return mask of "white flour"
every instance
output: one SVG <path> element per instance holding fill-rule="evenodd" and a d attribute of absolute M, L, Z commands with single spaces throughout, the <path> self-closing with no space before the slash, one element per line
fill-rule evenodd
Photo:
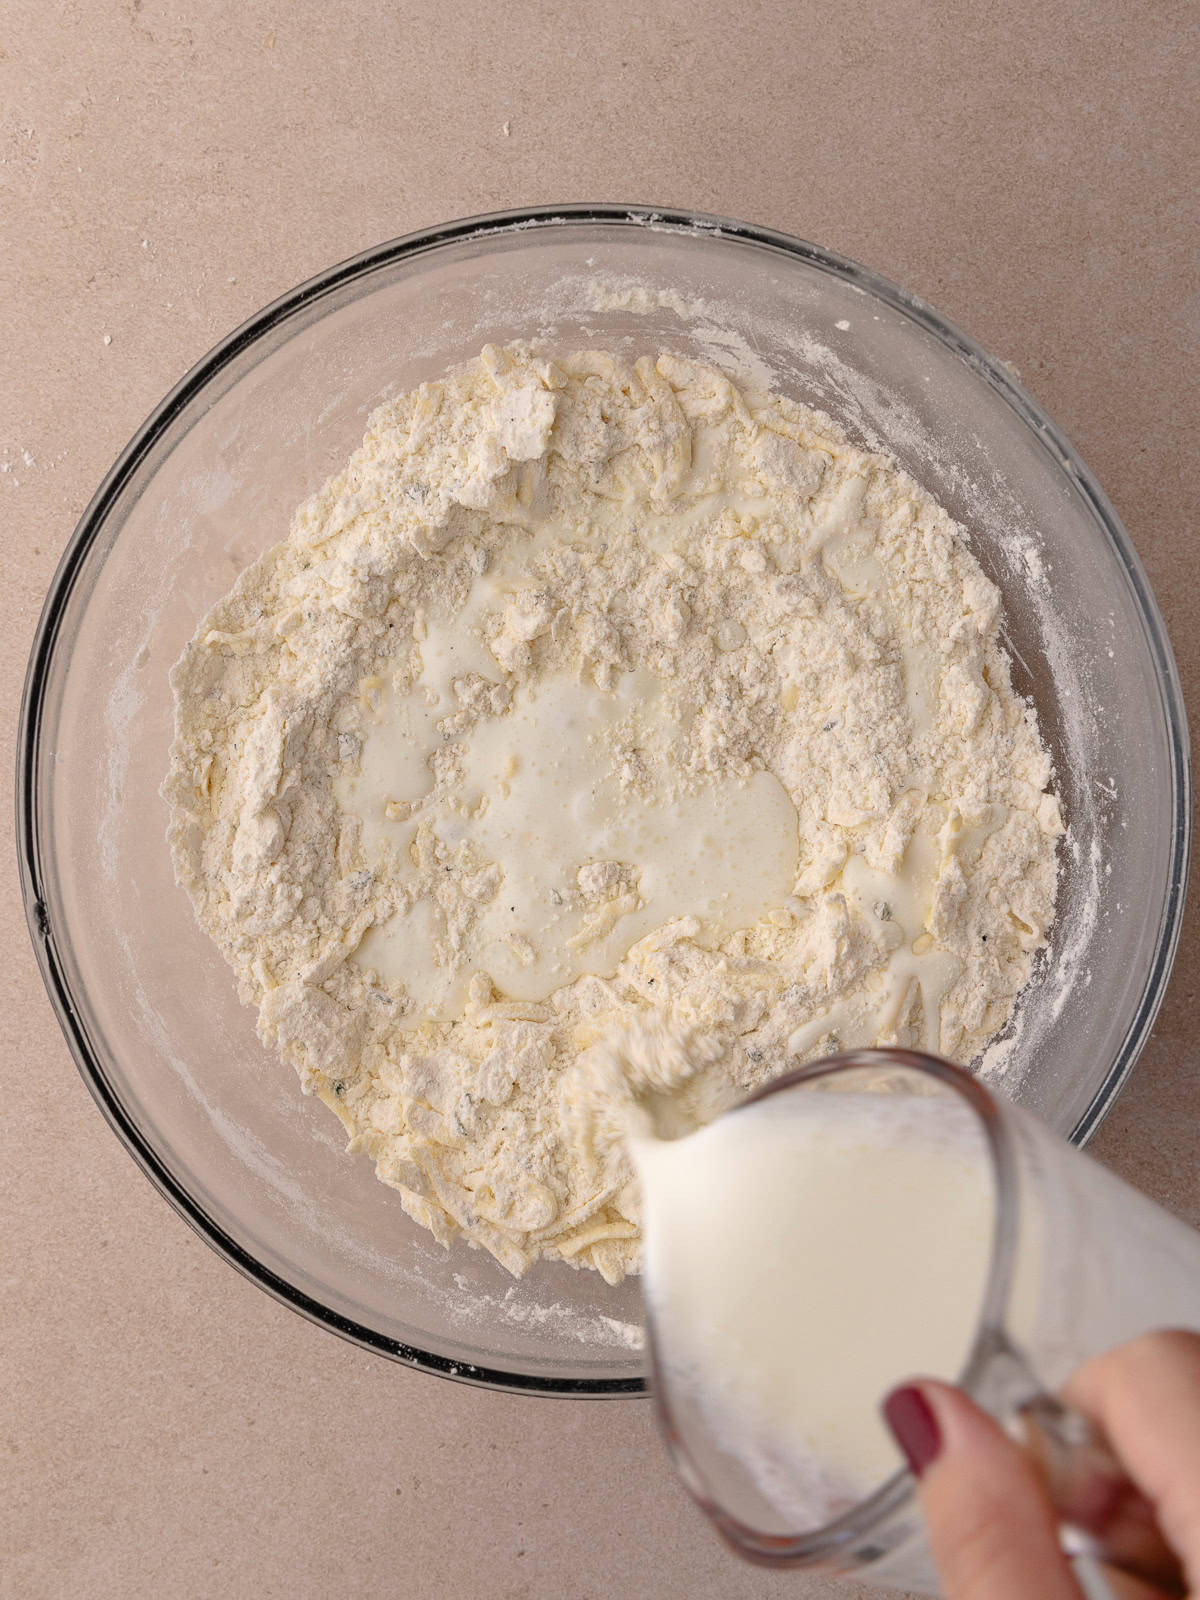
<path fill-rule="evenodd" d="M 887 460 L 850 445 L 826 417 L 734 384 L 714 367 L 670 355 L 626 365 L 596 352 L 551 364 L 516 346 L 380 408 L 352 462 L 299 510 L 290 538 L 253 565 L 201 626 L 173 674 L 178 726 L 166 792 L 177 875 L 260 1015 L 259 1029 L 334 1110 L 412 1215 L 446 1243 L 460 1233 L 519 1273 L 541 1254 L 593 1267 L 613 1282 L 638 1263 L 638 1195 L 596 1089 L 613 1057 L 593 1048 L 632 1026 L 669 1041 L 649 1072 L 610 1087 L 703 1116 L 793 1062 L 840 1045 L 907 1042 L 970 1061 L 1005 1024 L 1053 917 L 1058 808 L 1033 711 L 1012 694 L 997 597 L 946 514 Z"/>

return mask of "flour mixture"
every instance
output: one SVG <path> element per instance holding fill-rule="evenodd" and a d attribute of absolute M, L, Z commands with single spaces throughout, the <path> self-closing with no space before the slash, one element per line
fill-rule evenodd
<path fill-rule="evenodd" d="M 843 1046 L 912 1043 L 970 1062 L 1005 1025 L 1053 918 L 1060 814 L 1033 709 L 1012 692 L 997 595 L 947 514 L 888 460 L 852 446 L 827 418 L 673 354 L 626 363 L 598 351 L 552 361 L 515 346 L 488 350 L 464 372 L 380 407 L 349 465 L 298 511 L 290 537 L 259 559 L 205 620 L 173 673 L 178 726 L 165 790 L 177 876 L 259 1012 L 259 1032 L 332 1108 L 413 1216 L 445 1243 L 461 1234 L 519 1274 L 541 1255 L 592 1267 L 614 1282 L 639 1262 L 638 1194 L 621 1143 L 605 1135 L 603 1042 L 629 1028 L 664 1045 L 611 1092 L 706 1116 L 792 1063 Z"/>

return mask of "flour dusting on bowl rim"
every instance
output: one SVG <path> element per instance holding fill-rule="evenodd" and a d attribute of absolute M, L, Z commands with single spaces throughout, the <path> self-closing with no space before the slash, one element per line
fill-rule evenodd
<path fill-rule="evenodd" d="M 582 1394 L 631 1393 L 643 1389 L 642 1379 L 558 1379 L 476 1367 L 398 1343 L 334 1313 L 270 1271 L 218 1225 L 176 1179 L 115 1092 L 73 997 L 69 962 L 55 935 L 48 887 L 47 831 L 37 803 L 47 753 L 41 746 L 42 729 L 58 708 L 49 703 L 51 667 L 89 558 L 104 537 L 106 524 L 147 455 L 185 409 L 238 356 L 274 329 L 318 306 L 325 296 L 380 269 L 446 245 L 567 224 L 594 224 L 753 244 L 798 260 L 863 295 L 864 306 L 890 310 L 920 327 L 960 360 L 1023 422 L 1084 502 L 1118 558 L 1144 624 L 1169 738 L 1172 831 L 1166 889 L 1152 963 L 1114 1064 L 1071 1135 L 1083 1144 L 1102 1119 L 1144 1044 L 1163 995 L 1179 933 L 1190 845 L 1189 758 L 1178 675 L 1145 574 L 1108 502 L 1071 447 L 1007 371 L 916 298 L 843 258 L 769 230 L 683 212 L 638 206 L 561 206 L 474 218 L 405 236 L 342 263 L 278 299 L 225 339 L 178 384 L 144 424 L 114 465 L 82 517 L 52 583 L 35 639 L 23 698 L 18 746 L 17 823 L 22 886 L 31 934 L 48 993 L 79 1068 L 105 1116 L 148 1176 L 186 1219 L 221 1254 L 276 1298 L 357 1343 L 448 1376 L 511 1389 Z M 122 714 L 136 716 L 138 691 L 130 664 L 123 681 L 128 693 Z M 1040 553 L 1033 548 L 1025 557 L 1036 594 Z M 736 367 L 739 353 L 727 343 L 716 358 Z M 719 323 L 701 314 L 693 318 L 720 333 Z M 120 770 L 113 767 L 110 789 L 119 794 Z M 1096 875 L 1102 868 L 1096 859 L 1081 863 Z"/>

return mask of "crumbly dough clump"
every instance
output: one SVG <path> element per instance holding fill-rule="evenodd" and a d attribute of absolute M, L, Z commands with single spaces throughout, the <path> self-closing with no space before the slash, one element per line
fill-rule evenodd
<path fill-rule="evenodd" d="M 1053 919 L 1060 815 L 1033 708 L 1013 693 L 997 594 L 949 516 L 888 459 L 853 446 L 828 418 L 777 396 L 742 389 L 714 367 L 669 353 L 628 363 L 601 351 L 550 361 L 527 347 L 489 348 L 464 371 L 381 406 L 349 464 L 298 510 L 290 536 L 255 563 L 204 621 L 172 674 L 178 721 L 165 790 L 177 877 L 259 1013 L 259 1033 L 333 1109 L 414 1218 L 446 1243 L 461 1235 L 518 1274 L 543 1255 L 619 1278 L 639 1261 L 638 1197 L 620 1142 L 609 1137 L 588 1064 L 623 1029 L 658 1030 L 664 1046 L 654 1068 L 620 1091 L 712 1109 L 796 1062 L 836 1047 L 900 1042 L 971 1061 L 1006 1024 Z M 701 918 L 684 914 L 640 937 L 604 972 L 587 972 L 538 999 L 514 999 L 471 962 L 474 934 L 503 881 L 503 869 L 426 819 L 456 805 L 473 732 L 500 722 L 551 677 L 603 698 L 635 672 L 651 675 L 677 738 L 665 763 L 678 790 L 774 773 L 795 807 L 797 860 L 791 890 L 751 925 L 715 937 Z M 469 622 L 483 660 L 455 677 L 428 762 L 429 794 L 388 809 L 411 824 L 390 848 L 346 804 L 383 698 L 420 692 L 431 630 L 451 631 L 490 572 L 505 575 Z M 417 906 L 438 968 L 462 977 L 461 1015 L 422 1017 L 402 978 L 377 971 L 359 946 Z M 636 863 L 587 861 L 561 893 L 610 934 L 640 903 Z M 612 759 L 631 794 L 655 784 L 633 726 L 616 733 Z"/>

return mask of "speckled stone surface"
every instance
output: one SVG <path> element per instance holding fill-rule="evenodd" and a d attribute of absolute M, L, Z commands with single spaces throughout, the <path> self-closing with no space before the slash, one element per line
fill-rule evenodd
<path fill-rule="evenodd" d="M 984 7 L 958 0 L 718 5 L 708 0 L 580 8 L 533 0 L 484 8 L 265 0 L 186 5 L 156 0 L 11 0 L 0 25 L 0 536 L 4 551 L 0 674 L 9 746 L 35 618 L 65 540 L 110 461 L 165 390 L 222 334 L 281 290 L 372 243 L 440 220 L 513 205 L 574 199 L 648 201 L 735 215 L 804 236 L 855 257 L 925 297 L 1014 367 L 1094 468 L 1134 538 L 1162 603 L 1192 708 L 1200 704 L 1200 603 L 1195 582 L 1197 282 L 1195 267 L 1197 24 L 1193 8 L 1173 1 Z M 220 1262 L 152 1191 L 96 1113 L 50 1014 L 28 945 L 11 851 L 5 861 L 1 1031 L 8 1112 L 0 1126 L 5 1225 L 0 1240 L 0 1435 L 7 1458 L 0 1510 L 0 1595 L 7 1597 L 444 1597 L 831 1597 L 854 1589 L 743 1567 L 721 1549 L 668 1474 L 646 1404 L 537 1401 L 474 1391 L 394 1368 L 284 1311 Z M 1200 955 L 1193 902 L 1166 1005 L 1137 1072 L 1093 1149 L 1172 1210 L 1200 1222 L 1200 1102 L 1192 1028 Z"/>

